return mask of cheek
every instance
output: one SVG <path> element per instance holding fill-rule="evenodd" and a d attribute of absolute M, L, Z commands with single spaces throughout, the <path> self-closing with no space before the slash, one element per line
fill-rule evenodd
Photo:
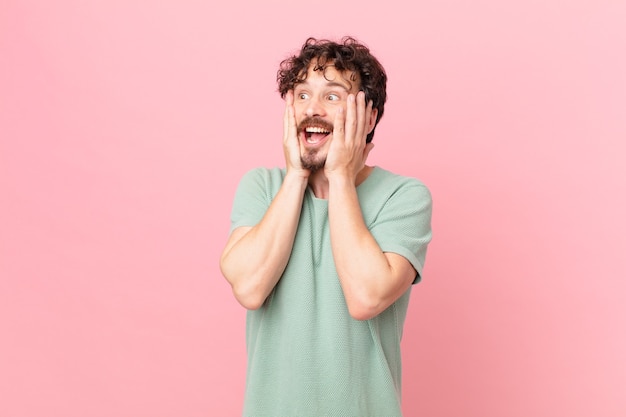
<path fill-rule="evenodd" d="M 294 105 L 294 114 L 297 124 L 305 118 L 304 107 L 300 105 L 301 106 Z"/>
<path fill-rule="evenodd" d="M 339 113 L 341 109 L 344 115 L 345 115 L 347 111 L 347 107 L 343 104 L 341 105 L 335 106 L 328 111 L 328 115 L 330 120 L 333 121 L 336 119 L 339 114 Z"/>

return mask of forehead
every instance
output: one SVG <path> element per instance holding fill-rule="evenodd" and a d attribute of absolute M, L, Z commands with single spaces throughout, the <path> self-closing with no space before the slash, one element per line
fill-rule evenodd
<path fill-rule="evenodd" d="M 327 63 L 323 66 L 318 66 L 317 61 L 313 61 L 306 70 L 306 77 L 301 77 L 302 81 L 296 85 L 296 88 L 298 84 L 309 85 L 313 84 L 332 85 L 337 85 L 341 86 L 350 92 L 357 92 L 360 86 L 359 74 L 354 71 L 348 70 L 339 71 L 332 62 Z"/>

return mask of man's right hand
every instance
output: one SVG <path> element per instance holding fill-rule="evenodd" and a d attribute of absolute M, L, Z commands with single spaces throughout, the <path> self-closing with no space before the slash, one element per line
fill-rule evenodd
<path fill-rule="evenodd" d="M 310 174 L 310 171 L 302 167 L 300 147 L 298 136 L 297 126 L 294 107 L 294 95 L 293 90 L 289 90 L 285 97 L 286 107 L 285 105 L 284 120 L 283 149 L 285 156 L 287 173 L 289 174 L 293 173 L 303 178 L 308 178 Z"/>

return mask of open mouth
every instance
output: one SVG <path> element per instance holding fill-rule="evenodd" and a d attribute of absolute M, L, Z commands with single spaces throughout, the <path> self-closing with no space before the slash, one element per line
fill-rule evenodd
<path fill-rule="evenodd" d="M 299 132 L 301 133 L 303 142 L 310 145 L 316 145 L 323 142 L 333 130 L 333 124 L 320 117 L 315 116 L 313 117 L 308 117 L 301 121 L 298 127 Z"/>
<path fill-rule="evenodd" d="M 325 139 L 332 131 L 324 127 L 314 126 L 309 126 L 304 129 L 304 135 L 305 141 L 309 144 L 315 144 L 319 143 Z"/>

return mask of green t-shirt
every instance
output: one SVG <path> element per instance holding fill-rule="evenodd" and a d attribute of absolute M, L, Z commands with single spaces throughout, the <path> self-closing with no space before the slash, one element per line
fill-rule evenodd
<path fill-rule="evenodd" d="M 400 343 L 409 300 L 410 289 L 388 308 L 373 319 L 362 321 L 355 320 L 349 314 L 334 264 L 330 241 L 327 200 L 316 198 L 311 189 L 307 189 L 291 256 L 283 275 L 261 308 L 247 312 L 246 335 L 248 359 L 244 417 L 401 417 L 401 368 Z M 408 259 L 418 272 L 415 282 L 420 280 L 427 246 L 431 239 L 431 196 L 426 186 L 416 179 L 397 175 L 376 166 L 366 180 L 356 188 L 365 222 L 383 251 L 397 253 Z M 285 174 L 283 169 L 256 168 L 244 176 L 237 190 L 231 216 L 231 230 L 243 226 L 253 226 L 261 220 L 281 185 Z"/>

